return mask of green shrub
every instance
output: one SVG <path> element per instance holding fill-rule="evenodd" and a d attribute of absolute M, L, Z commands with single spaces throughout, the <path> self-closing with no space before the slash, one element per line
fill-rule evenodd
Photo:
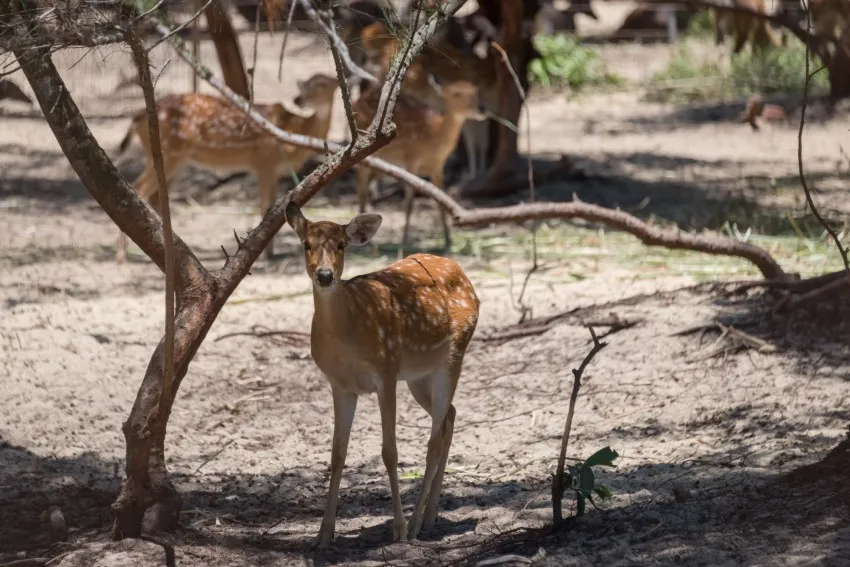
<path fill-rule="evenodd" d="M 604 64 L 596 50 L 582 45 L 574 36 L 565 34 L 549 35 L 540 35 L 535 38 L 535 46 L 542 56 L 531 61 L 529 65 L 529 79 L 531 83 L 546 87 L 567 85 L 573 89 L 580 89 L 584 87 L 617 84 L 621 82 L 620 78 L 607 72 Z"/>
<path fill-rule="evenodd" d="M 684 35 L 692 37 L 709 37 L 713 36 L 713 30 L 711 20 L 711 12 L 707 9 L 703 9 L 694 14 L 689 21 Z"/>
<path fill-rule="evenodd" d="M 676 103 L 736 98 L 749 95 L 755 92 L 766 94 L 781 92 L 791 93 L 802 91 L 805 75 L 805 46 L 797 40 L 790 40 L 788 44 L 762 52 L 754 52 L 748 47 L 720 63 L 698 57 L 694 54 L 691 43 L 686 40 L 679 44 L 673 57 L 665 68 L 651 78 L 647 98 L 651 100 Z M 815 93 L 826 90 L 828 86 L 827 76 L 824 71 L 813 76 L 810 89 Z M 821 64 L 817 56 L 811 55 L 810 70 L 816 70 Z"/>
<path fill-rule="evenodd" d="M 762 54 L 754 53 L 750 50 L 745 50 L 732 57 L 729 75 L 735 91 L 740 94 L 801 91 L 805 80 L 805 46 L 797 39 L 790 39 L 787 45 L 772 49 Z M 813 77 L 810 85 L 813 90 L 828 89 L 827 73 L 823 71 Z M 822 62 L 813 54 L 810 61 L 810 72 L 820 67 Z"/>

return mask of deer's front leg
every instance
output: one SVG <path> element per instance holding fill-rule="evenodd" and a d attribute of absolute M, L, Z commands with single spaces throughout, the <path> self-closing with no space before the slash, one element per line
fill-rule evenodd
<path fill-rule="evenodd" d="M 327 501 L 324 515 L 318 538 L 318 547 L 323 548 L 328 547 L 334 535 L 340 481 L 346 458 L 349 440 L 357 403 L 357 396 L 333 386 L 334 424 L 334 428 L 331 461 L 331 475 Z"/>
<path fill-rule="evenodd" d="M 393 377 L 383 381 L 378 390 L 378 398 L 380 410 L 383 436 L 382 455 L 389 477 L 392 498 L 393 516 L 393 541 L 407 541 L 407 526 L 402 507 L 398 482 L 397 460 L 398 461 L 395 430 L 396 424 L 396 381 Z"/>

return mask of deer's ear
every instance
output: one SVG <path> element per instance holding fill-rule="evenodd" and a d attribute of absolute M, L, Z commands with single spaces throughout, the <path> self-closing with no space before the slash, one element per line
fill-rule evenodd
<path fill-rule="evenodd" d="M 367 244 L 374 236 L 377 232 L 382 222 L 382 217 L 377 214 L 367 214 L 359 214 L 349 223 L 345 227 L 346 233 L 349 237 L 350 243 L 356 246 L 361 246 Z"/>
<path fill-rule="evenodd" d="M 290 202 L 285 209 L 285 214 L 287 222 L 293 229 L 301 241 L 304 242 L 310 222 L 305 218 L 300 209 L 294 202 Z"/>

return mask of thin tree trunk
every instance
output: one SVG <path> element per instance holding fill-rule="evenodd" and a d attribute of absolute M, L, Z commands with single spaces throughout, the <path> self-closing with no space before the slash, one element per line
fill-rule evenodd
<path fill-rule="evenodd" d="M 226 85 L 241 96 L 249 99 L 249 86 L 237 34 L 228 15 L 219 0 L 213 0 L 204 10 L 209 33 L 213 41 L 218 57 L 224 80 Z"/>
<path fill-rule="evenodd" d="M 539 8 L 539 2 L 532 0 L 525 2 L 517 2 L 513 0 L 490 0 L 479 2 L 481 9 L 501 31 L 499 41 L 500 45 L 508 55 L 510 63 L 517 75 L 524 90 L 528 92 L 528 66 L 534 54 L 532 38 L 525 28 L 534 18 Z M 516 181 L 518 177 L 527 179 L 528 173 L 518 163 L 518 134 L 516 130 L 494 122 L 491 126 L 489 152 L 494 156 L 492 166 L 485 174 L 469 182 L 461 191 L 466 196 L 499 196 L 516 191 Z M 499 116 L 509 122 L 518 126 L 523 103 L 510 71 L 502 61 L 501 57 L 497 57 L 497 85 L 500 95 Z"/>

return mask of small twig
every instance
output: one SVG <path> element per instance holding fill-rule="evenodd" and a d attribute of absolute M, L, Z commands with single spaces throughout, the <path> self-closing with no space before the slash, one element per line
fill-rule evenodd
<path fill-rule="evenodd" d="M 253 44 L 252 65 L 250 69 L 249 98 L 249 102 L 253 104 L 255 101 L 255 80 L 258 52 L 258 43 L 260 28 L 260 20 L 261 10 L 259 4 L 258 6 L 255 19 L 255 24 Z M 246 125 L 247 127 L 248 120 L 246 120 Z"/>
<path fill-rule="evenodd" d="M 158 185 L 158 194 L 163 230 L 165 265 L 165 306 L 164 369 L 159 408 L 166 415 L 170 408 L 175 371 L 174 359 L 175 276 L 174 238 L 172 228 L 168 190 L 161 144 L 160 131 L 152 78 L 150 72 L 150 63 L 143 42 L 132 30 L 127 38 L 134 56 L 145 101 L 151 146 L 151 152 Z"/>
<path fill-rule="evenodd" d="M 43 557 L 33 557 L 35 558 L 30 558 L 15 560 L 8 562 L 0 563 L 0 567 L 33 567 L 45 565 L 51 560 L 51 558 Z"/>
<path fill-rule="evenodd" d="M 562 507 L 562 501 L 564 489 L 563 484 L 566 457 L 577 398 L 581 385 L 581 381 L 583 373 L 596 354 L 604 348 L 608 343 L 600 342 L 593 328 L 587 325 L 593 341 L 593 346 L 580 365 L 578 369 L 573 369 L 572 372 L 574 377 L 572 390 L 564 433 L 562 439 L 556 474 L 553 478 L 552 487 L 553 522 L 557 526 L 563 522 Z"/>
<path fill-rule="evenodd" d="M 207 0 L 203 6 L 193 14 L 189 20 L 169 31 L 169 33 L 163 35 L 160 39 L 155 42 L 153 46 L 148 49 L 148 51 L 152 51 L 163 42 L 167 40 L 175 34 L 184 29 L 190 24 L 197 20 L 207 7 L 211 4 L 213 0 Z"/>
<path fill-rule="evenodd" d="M 311 334 L 303 332 L 286 330 L 271 330 L 261 331 L 259 330 L 261 326 L 255 325 L 251 331 L 244 331 L 227 333 L 216 338 L 214 342 L 237 336 L 251 336 L 261 338 L 271 336 L 282 335 L 286 336 L 304 338 L 309 339 Z"/>
<path fill-rule="evenodd" d="M 278 82 L 282 81 L 282 70 L 284 58 L 284 54 L 288 40 L 290 30 L 297 0 L 290 0 L 290 6 L 286 22 L 286 27 L 284 31 L 279 59 L 278 76 Z"/>
<path fill-rule="evenodd" d="M 809 40 L 811 36 L 811 15 L 809 2 L 805 2 L 806 12 L 806 28 L 807 40 L 805 44 L 805 78 L 803 88 L 803 97 L 800 114 L 797 151 L 799 177 L 808 205 L 816 219 L 832 238 L 841 256 L 846 272 L 850 277 L 850 259 L 846 250 L 840 240 L 839 236 L 821 215 L 816 206 L 806 180 L 803 162 L 803 135 L 811 77 L 810 72 L 810 47 Z"/>
<path fill-rule="evenodd" d="M 308 17 L 312 20 L 324 31 L 331 43 L 332 49 L 336 49 L 339 56 L 344 63 L 346 68 L 353 74 L 363 79 L 375 84 L 379 84 L 378 79 L 366 71 L 355 64 L 352 60 L 350 54 L 346 45 L 334 30 L 321 18 L 312 5 L 311 0 L 298 0 L 304 9 Z"/>
<path fill-rule="evenodd" d="M 526 116 L 527 158 L 528 180 L 530 192 L 530 203 L 536 202 L 536 191 L 533 173 L 533 163 L 531 147 L 531 124 L 529 107 L 526 101 L 526 93 L 514 68 L 506 51 L 495 41 L 490 41 L 491 45 L 500 53 L 502 59 L 514 82 L 516 88 L 521 98 L 521 103 Z M 533 273 L 539 269 L 538 259 L 537 236 L 538 223 L 534 220 L 531 225 L 532 247 L 532 265 L 525 277 L 517 302 L 520 306 L 521 314 L 520 323 L 524 322 L 527 316 L 532 319 L 532 309 L 524 304 L 523 299 L 528 283 Z"/>
<path fill-rule="evenodd" d="M 353 147 L 358 140 L 359 133 L 354 116 L 350 94 L 346 77 L 345 68 L 343 57 L 337 46 L 344 43 L 340 41 L 333 20 L 325 12 L 317 16 L 323 20 L 323 28 L 328 38 L 331 52 L 335 67 L 342 100 L 351 135 L 351 139 L 349 147 Z M 326 146 L 326 156 L 330 153 Z"/>
<path fill-rule="evenodd" d="M 194 476 L 205 466 L 210 462 L 219 456 L 228 446 L 234 442 L 234 438 L 231 438 L 220 448 L 214 453 L 208 457 L 198 465 L 198 467 L 194 470 L 193 475 Z"/>
<path fill-rule="evenodd" d="M 529 558 L 514 554 L 510 554 L 502 556 L 479 561 L 475 565 L 475 567 L 491 567 L 508 563 L 520 563 L 530 565 L 534 562 Z"/>

